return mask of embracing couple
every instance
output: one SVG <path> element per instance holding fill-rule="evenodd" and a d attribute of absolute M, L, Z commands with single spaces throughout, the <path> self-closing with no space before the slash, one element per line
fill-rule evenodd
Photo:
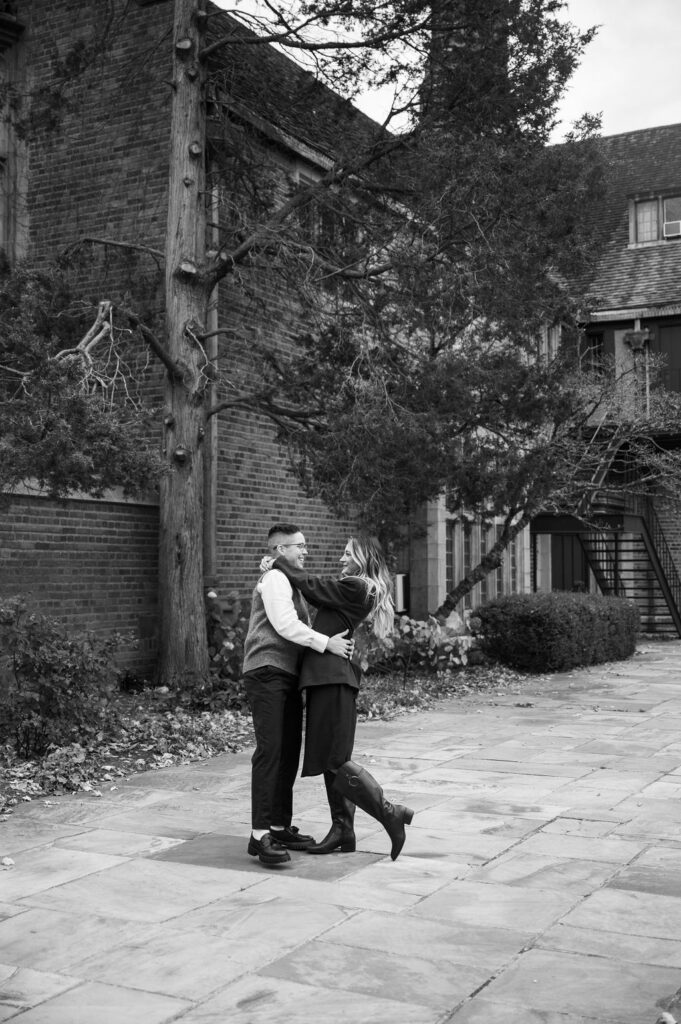
<path fill-rule="evenodd" d="M 325 579 L 305 573 L 304 566 L 307 549 L 304 535 L 294 524 L 278 523 L 268 532 L 268 554 L 261 563 L 261 576 L 255 588 L 244 656 L 244 682 L 252 713 L 256 742 L 252 763 L 252 830 L 247 851 L 266 865 L 280 865 L 290 860 L 289 849 L 318 854 L 355 851 L 354 814 L 356 805 L 378 821 L 391 838 L 391 857 L 395 861 L 405 842 L 405 824 L 412 822 L 413 810 L 387 801 L 376 779 L 352 760 L 360 670 L 352 661 L 355 628 L 367 619 L 377 637 L 386 637 L 392 630 L 394 609 L 390 576 L 378 539 L 368 536 L 351 537 L 341 557 L 341 578 Z M 293 791 L 302 742 L 303 690 L 306 697 L 306 729 L 302 776 L 323 775 L 331 814 L 331 830 L 319 844 L 292 825 Z M 312 629 L 306 602 L 317 609 Z"/>

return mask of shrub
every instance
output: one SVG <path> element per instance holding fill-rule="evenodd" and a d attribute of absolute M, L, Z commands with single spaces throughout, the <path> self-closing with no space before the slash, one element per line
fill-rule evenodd
<path fill-rule="evenodd" d="M 113 660 L 116 649 L 123 643 L 133 643 L 132 637 L 115 634 L 103 639 L 93 634 L 69 635 L 57 620 L 35 614 L 29 614 L 21 598 L 13 598 L 0 605 L 0 669 L 3 694 L 0 710 L 0 741 L 13 740 L 18 754 L 23 757 L 39 756 L 49 749 L 86 740 L 98 732 L 106 715 L 109 702 L 117 687 L 119 674 Z"/>
<path fill-rule="evenodd" d="M 374 675 L 401 674 L 404 682 L 410 673 L 443 674 L 467 665 L 472 639 L 470 635 L 455 635 L 431 616 L 426 622 L 403 615 L 397 619 L 392 636 L 386 639 L 378 639 L 365 624 L 355 630 L 356 650 L 363 672 Z M 241 603 L 234 591 L 222 602 L 211 591 L 207 607 L 207 625 L 212 678 L 209 687 L 186 698 L 196 705 L 242 709 L 248 704 L 241 679 L 245 639 L 249 620 L 241 615 Z"/>
<path fill-rule="evenodd" d="M 241 679 L 244 653 L 244 643 L 248 627 L 248 619 L 243 616 L 241 602 L 236 591 L 229 592 L 225 600 L 220 601 L 214 591 L 210 591 L 207 598 L 206 620 L 211 668 L 211 678 L 209 688 L 202 694 L 194 695 L 194 703 L 213 709 L 241 709 L 248 703 Z"/>
<path fill-rule="evenodd" d="M 241 620 L 233 625 L 228 625 L 223 628 L 221 637 L 218 645 L 208 647 L 213 671 L 223 680 L 238 681 L 242 673 L 244 650 L 244 643 L 248 625 L 245 620 Z"/>
<path fill-rule="evenodd" d="M 384 674 L 401 672 L 404 680 L 411 673 L 441 674 L 459 669 L 467 664 L 472 638 L 467 635 L 453 635 L 432 616 L 426 621 L 413 619 L 403 614 L 396 621 L 392 636 L 384 640 L 379 640 L 369 630 L 361 629 L 354 634 L 362 668 L 367 674 Z"/>
<path fill-rule="evenodd" d="M 639 627 L 639 612 L 632 602 L 620 598 L 562 592 L 507 595 L 476 609 L 476 614 L 480 621 L 480 644 L 485 654 L 517 669 L 535 671 L 560 671 L 580 666 L 627 658 L 634 653 Z"/>

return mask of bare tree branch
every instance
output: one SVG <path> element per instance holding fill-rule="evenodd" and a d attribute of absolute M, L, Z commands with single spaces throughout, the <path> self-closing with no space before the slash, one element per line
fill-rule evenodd
<path fill-rule="evenodd" d="M 142 252 L 152 256 L 155 260 L 160 261 L 165 259 L 165 254 L 161 251 L 140 243 L 122 242 L 117 240 L 90 236 L 84 236 L 66 249 L 64 254 L 68 256 L 76 252 L 85 245 L 89 244 L 107 246 Z"/>
<path fill-rule="evenodd" d="M 204 60 L 211 54 L 226 45 L 250 45 L 279 44 L 288 49 L 295 49 L 308 52 L 321 52 L 344 51 L 351 49 L 377 49 L 389 43 L 404 39 L 405 27 L 401 24 L 394 28 L 385 30 L 358 40 L 339 39 L 314 41 L 301 38 L 299 33 L 313 23 L 313 18 L 306 23 L 302 23 L 279 32 L 272 32 L 263 36 L 231 34 L 220 38 L 200 51 L 199 58 Z M 431 21 L 430 11 L 421 22 L 416 22 L 411 28 L 412 32 L 426 31 Z"/>
<path fill-rule="evenodd" d="M 110 336 L 112 329 L 111 319 L 112 303 L 108 300 L 103 300 L 99 302 L 97 314 L 94 322 L 76 347 L 58 352 L 54 357 L 55 361 L 60 361 L 72 356 L 83 358 L 86 362 L 91 363 L 90 350 L 95 347 L 103 338 Z"/>
<path fill-rule="evenodd" d="M 169 374 L 175 379 L 182 379 L 182 373 L 181 369 L 169 355 L 165 347 L 153 331 L 145 325 L 137 314 L 127 308 L 118 306 L 119 312 L 126 317 L 135 329 L 139 330 L 142 336 L 153 352 L 165 367 Z"/>

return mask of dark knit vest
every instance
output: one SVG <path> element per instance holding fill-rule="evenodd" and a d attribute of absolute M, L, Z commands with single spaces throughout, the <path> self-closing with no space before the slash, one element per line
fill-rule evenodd
<path fill-rule="evenodd" d="M 268 620 L 261 595 L 256 587 L 253 593 L 249 627 L 244 646 L 243 672 L 247 673 L 266 666 L 273 666 L 293 675 L 298 675 L 301 655 L 306 648 L 290 641 L 279 635 Z M 293 602 L 298 616 L 304 623 L 309 624 L 309 617 L 306 604 L 299 591 L 293 587 Z"/>

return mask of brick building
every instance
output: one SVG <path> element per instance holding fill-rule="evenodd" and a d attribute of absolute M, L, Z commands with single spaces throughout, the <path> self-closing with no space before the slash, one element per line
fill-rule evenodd
<path fill-rule="evenodd" d="M 57 100 L 62 76 L 78 68 L 76 96 L 60 114 L 59 130 L 37 131 L 24 142 L 5 122 L 0 132 L 0 173 L 3 178 L 0 243 L 12 264 L 23 258 L 44 265 L 86 237 L 108 238 L 161 250 L 166 228 L 170 93 L 167 80 L 172 11 L 170 0 L 108 0 L 105 13 L 89 0 L 17 0 L 11 11 L 0 12 L 0 74 L 26 91 L 43 92 L 43 116 L 49 119 L 51 97 Z M 28 490 L 0 514 L 0 596 L 25 593 L 33 608 L 59 616 L 69 627 L 132 631 L 140 637 L 140 650 L 129 659 L 139 670 L 151 667 L 156 648 L 158 508 L 153 499 L 130 501 L 115 493 L 102 500 L 74 497 L 61 504 Z M 601 225 L 602 255 L 591 290 L 601 298 L 585 317 L 587 334 L 602 350 L 632 358 L 631 340 L 669 356 L 669 386 L 681 390 L 681 239 L 672 226 L 679 223 L 681 125 L 603 139 L 612 174 Z M 210 420 L 205 501 L 205 581 L 222 595 L 234 589 L 247 600 L 268 525 L 281 518 L 300 522 L 309 541 L 311 571 L 331 572 L 352 524 L 336 522 L 322 503 L 303 494 L 267 420 L 255 413 L 232 410 Z M 501 568 L 476 587 L 465 603 L 470 608 L 503 592 L 567 588 L 585 580 L 590 588 L 608 590 L 614 549 L 620 562 L 640 557 L 635 586 L 618 570 L 618 592 L 637 591 L 650 610 L 648 628 L 680 628 L 669 603 L 681 604 L 673 575 L 681 565 L 681 533 L 673 513 L 658 507 L 656 525 L 635 509 L 616 521 L 601 555 L 576 524 L 542 518 L 516 539 Z M 223 144 L 228 102 L 232 129 L 249 120 L 264 159 L 290 180 L 316 179 L 328 166 L 341 123 L 344 134 L 381 130 L 275 50 L 252 47 L 249 62 L 231 65 L 224 91 L 213 96 L 209 133 L 217 153 Z M 422 508 L 423 534 L 407 544 L 398 567 L 409 577 L 409 611 L 424 618 L 495 540 L 495 528 L 448 515 L 443 501 Z M 245 368 L 255 336 L 276 347 L 292 345 L 298 324 L 291 296 L 274 275 L 258 272 L 221 286 L 211 325 L 230 328 L 233 365 Z M 162 308 L 162 277 L 154 257 L 113 246 L 81 248 L 77 267 L 83 295 L 91 302 L 122 297 L 149 313 Z"/>
<path fill-rule="evenodd" d="M 0 13 L 0 44 L 5 78 L 40 99 L 36 107 L 46 126 L 23 139 L 6 125 L 1 167 L 5 188 L 0 242 L 12 265 L 25 258 L 33 265 L 46 265 L 81 240 L 94 236 L 162 250 L 166 226 L 170 98 L 168 82 L 173 6 L 168 0 L 110 0 L 105 11 L 88 0 L 64 0 L 46 5 L 40 0 L 17 0 L 10 13 Z M 60 504 L 28 489 L 0 514 L 0 596 L 24 593 L 33 609 L 59 616 L 70 628 L 133 631 L 141 638 L 140 650 L 128 659 L 141 670 L 152 666 L 156 643 L 158 509 L 153 497 L 135 502 L 113 493 L 100 500 L 75 496 Z M 352 524 L 336 521 L 323 504 L 302 492 L 268 421 L 253 412 L 227 411 L 211 419 L 205 505 L 205 581 L 223 596 L 232 590 L 249 599 L 268 527 L 278 519 L 300 523 L 309 542 L 311 571 L 334 572 Z M 280 175 L 318 177 L 329 164 L 329 150 L 339 111 L 348 117 L 348 106 L 275 50 L 249 49 L 258 67 L 233 62 L 229 102 L 241 105 L 241 116 L 258 122 L 260 151 Z M 249 348 L 255 335 L 276 347 L 291 345 L 297 327 L 294 301 L 272 274 L 245 271 L 238 285 L 221 285 L 211 324 L 230 327 L 232 365 L 247 368 Z M 81 247 L 75 265 L 82 295 L 94 304 L 102 298 L 122 299 L 149 313 L 163 309 L 163 280 L 156 260 L 143 252 L 112 246 Z M 76 70 L 76 85 L 66 106 L 60 106 L 58 129 L 49 125 L 50 103 L 59 99 L 61 79 Z M 210 131 L 218 148 L 223 131 L 224 105 L 215 95 Z M 349 116 L 364 132 L 378 127 L 354 109 Z M 244 111 L 246 99 L 258 112 Z M 275 78 L 277 104 L 271 105 Z M 149 388 L 159 387 L 152 373 Z"/>

